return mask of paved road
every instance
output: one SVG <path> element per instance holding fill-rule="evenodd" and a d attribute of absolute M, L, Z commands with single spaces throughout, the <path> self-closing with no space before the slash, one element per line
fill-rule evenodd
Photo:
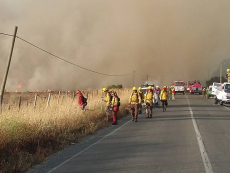
<path fill-rule="evenodd" d="M 217 106 L 213 105 L 212 100 L 204 99 L 198 95 L 177 95 L 176 101 L 170 101 L 166 112 L 162 112 L 162 109 L 154 109 L 154 118 L 150 119 L 146 119 L 144 114 L 140 116 L 137 123 L 130 121 L 131 117 L 126 117 L 119 121 L 119 125 L 107 128 L 100 131 L 96 134 L 87 138 L 79 144 L 70 147 L 61 152 L 54 155 L 43 165 L 37 167 L 29 172 L 70 173 L 91 173 L 89 172 L 98 173 L 141 173 L 139 172 L 151 173 L 160 172 L 165 173 L 170 172 L 177 173 L 182 172 L 201 173 L 206 172 L 210 173 L 215 172 L 215 173 L 230 172 L 230 109 L 225 107 Z"/>

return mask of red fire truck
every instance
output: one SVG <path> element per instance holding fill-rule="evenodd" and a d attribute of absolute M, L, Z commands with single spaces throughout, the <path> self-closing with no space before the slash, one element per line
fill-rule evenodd
<path fill-rule="evenodd" d="M 202 86 L 199 81 L 190 81 L 189 83 L 188 81 L 188 86 L 190 94 L 192 94 L 196 93 L 201 95 L 202 93 Z"/>

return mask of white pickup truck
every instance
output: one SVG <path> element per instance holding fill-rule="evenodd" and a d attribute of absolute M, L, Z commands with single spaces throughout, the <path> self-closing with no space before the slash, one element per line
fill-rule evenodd
<path fill-rule="evenodd" d="M 217 98 L 220 105 L 226 104 L 230 104 L 230 83 L 223 83 L 221 86 L 217 87 L 216 93 L 215 94 Z"/>
<path fill-rule="evenodd" d="M 223 84 L 215 82 L 214 82 L 212 86 L 212 89 L 211 94 L 214 95 L 216 94 L 217 88 L 221 86 Z"/>

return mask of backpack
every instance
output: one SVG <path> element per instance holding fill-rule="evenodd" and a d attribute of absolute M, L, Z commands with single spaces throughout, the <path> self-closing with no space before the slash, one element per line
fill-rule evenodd
<path fill-rule="evenodd" d="M 117 95 L 118 101 L 118 102 L 117 106 L 120 107 L 121 103 L 120 104 L 120 99 Z"/>
<path fill-rule="evenodd" d="M 83 103 L 87 103 L 87 98 L 86 98 L 83 96 L 82 95 L 83 99 Z"/>

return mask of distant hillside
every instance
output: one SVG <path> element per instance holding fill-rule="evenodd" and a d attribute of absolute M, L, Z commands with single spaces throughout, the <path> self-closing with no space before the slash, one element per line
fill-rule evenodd
<path fill-rule="evenodd" d="M 226 73 L 226 69 L 230 68 L 230 59 L 227 59 L 223 60 L 221 64 L 223 65 L 222 68 L 222 73 L 224 77 Z M 217 70 L 212 73 L 214 74 L 211 74 L 210 78 L 213 77 L 218 76 L 219 78 L 220 72 L 220 68 L 219 66 Z"/>

